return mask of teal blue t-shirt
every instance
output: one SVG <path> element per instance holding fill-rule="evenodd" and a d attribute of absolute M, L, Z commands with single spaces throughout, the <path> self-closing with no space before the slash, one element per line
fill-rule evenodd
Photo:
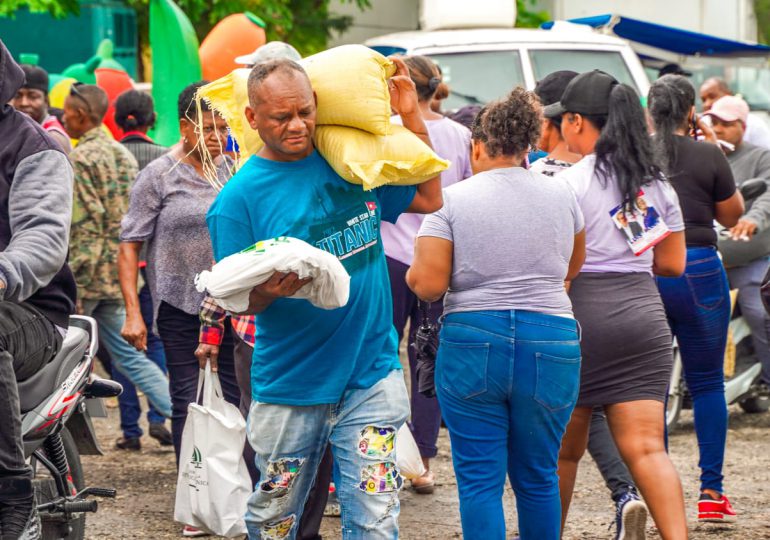
<path fill-rule="evenodd" d="M 337 256 L 351 276 L 349 301 L 345 307 L 325 311 L 302 299 L 278 299 L 256 317 L 256 339 L 251 373 L 253 399 L 261 402 L 294 405 L 337 403 L 347 389 L 369 388 L 394 369 L 399 369 L 396 332 L 392 322 L 392 302 L 388 272 L 379 231 L 381 219 L 393 222 L 409 206 L 416 192 L 415 187 L 384 187 L 368 192 L 343 180 L 318 153 L 296 162 L 275 162 L 253 155 L 224 187 L 209 211 L 207 217 L 215 258 L 219 260 L 244 249 L 258 241 L 280 236 L 295 237 Z"/>

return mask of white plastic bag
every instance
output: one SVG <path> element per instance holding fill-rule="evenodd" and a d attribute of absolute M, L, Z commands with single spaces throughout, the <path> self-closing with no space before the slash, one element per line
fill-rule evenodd
<path fill-rule="evenodd" d="M 426 471 L 418 447 L 410 430 L 406 421 L 397 432 L 396 441 L 396 464 L 402 476 L 408 479 L 413 479 L 421 477 Z"/>
<path fill-rule="evenodd" d="M 232 537 L 247 534 L 244 517 L 251 490 L 250 479 L 242 453 L 246 437 L 246 424 L 238 408 L 225 401 L 217 374 L 207 365 L 205 371 L 201 370 L 195 403 L 190 403 L 182 438 L 174 516 L 176 521 L 222 536 Z M 204 386 L 202 405 L 197 404 Z"/>
<path fill-rule="evenodd" d="M 278 237 L 257 243 L 242 252 L 226 257 L 216 264 L 211 271 L 203 271 L 195 277 L 196 288 L 200 292 L 207 291 L 223 309 L 239 314 L 248 308 L 250 290 L 265 282 L 276 272 L 296 272 L 301 280 L 310 276 L 313 280 L 298 291 L 292 298 L 307 299 L 316 306 L 325 309 L 333 309 L 341 307 L 347 303 L 349 296 L 350 277 L 340 261 L 332 254 L 314 247 L 299 239 L 287 237 Z"/>

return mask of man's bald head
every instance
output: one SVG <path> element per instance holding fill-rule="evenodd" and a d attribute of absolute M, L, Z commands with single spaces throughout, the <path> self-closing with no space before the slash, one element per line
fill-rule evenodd
<path fill-rule="evenodd" d="M 704 111 L 710 110 L 714 102 L 722 97 L 729 95 L 732 95 L 732 91 L 725 80 L 718 77 L 711 77 L 703 82 L 699 91 Z"/>
<path fill-rule="evenodd" d="M 264 144 L 259 155 L 267 159 L 278 161 L 294 161 L 303 159 L 313 152 L 312 137 L 314 133 L 316 113 L 316 99 L 307 75 L 298 63 L 286 59 L 275 59 L 255 65 L 250 74 L 248 81 L 249 106 L 245 108 L 245 115 L 251 128 L 257 131 Z"/>
<path fill-rule="evenodd" d="M 109 107 L 109 99 L 106 92 L 100 86 L 84 84 L 76 84 L 70 93 L 70 97 L 75 98 L 75 103 L 81 104 L 91 120 L 96 124 L 102 123 Z"/>
<path fill-rule="evenodd" d="M 256 64 L 252 69 L 248 77 L 247 87 L 249 102 L 252 107 L 256 107 L 263 99 L 260 90 L 267 80 L 275 76 L 281 76 L 294 84 L 303 85 L 312 93 L 312 88 L 308 76 L 302 67 L 297 62 L 284 58 L 278 58 Z"/>

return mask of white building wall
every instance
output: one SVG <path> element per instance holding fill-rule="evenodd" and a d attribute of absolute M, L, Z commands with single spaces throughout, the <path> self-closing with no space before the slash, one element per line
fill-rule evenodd
<path fill-rule="evenodd" d="M 333 0 L 330 6 L 330 10 L 338 14 L 350 15 L 354 17 L 354 25 L 344 33 L 330 40 L 329 46 L 334 46 L 352 43 L 363 43 L 366 39 L 390 33 L 403 31 L 416 30 L 419 25 L 419 0 L 371 0 L 372 7 L 362 12 L 354 2 L 342 2 L 338 0 Z"/>
<path fill-rule="evenodd" d="M 611 13 L 731 39 L 756 41 L 757 32 L 752 0 L 536 0 L 535 9 L 548 11 L 555 19 L 566 19 Z M 361 43 L 369 38 L 393 32 L 413 30 L 419 28 L 419 10 L 420 0 L 372 0 L 372 7 L 362 13 L 354 3 L 334 0 L 331 6 L 332 12 L 354 16 L 354 25 L 342 35 L 330 40 L 330 46 L 351 43 Z"/>
<path fill-rule="evenodd" d="M 610 13 L 626 16 L 652 22 L 731 39 L 755 41 L 757 33 L 752 0 L 550 0 L 540 1 L 541 6 L 546 9 L 557 19 L 568 19 Z"/>

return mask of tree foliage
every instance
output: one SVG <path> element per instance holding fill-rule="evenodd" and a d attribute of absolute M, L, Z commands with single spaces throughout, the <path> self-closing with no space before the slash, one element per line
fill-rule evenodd
<path fill-rule="evenodd" d="M 204 38 L 215 24 L 228 15 L 248 11 L 255 13 L 267 23 L 266 31 L 269 40 L 279 40 L 291 43 L 303 54 L 313 53 L 324 48 L 333 31 L 343 31 L 352 24 L 352 17 L 333 15 L 330 11 L 331 0 L 220 0 L 212 2 L 211 0 L 175 0 L 191 21 L 200 40 Z M 149 0 L 127 0 L 127 3 L 136 9 L 140 17 L 140 31 L 147 16 Z M 335 0 L 339 2 L 356 3 L 360 9 L 364 9 L 370 6 L 370 0 Z"/>
<path fill-rule="evenodd" d="M 550 15 L 547 11 L 535 11 L 535 0 L 517 0 L 517 11 L 516 26 L 522 28 L 539 28 L 541 24 L 552 19 Z"/>
<path fill-rule="evenodd" d="M 303 54 L 313 53 L 324 48 L 333 31 L 343 31 L 351 25 L 352 17 L 333 14 L 330 9 L 332 2 L 347 3 L 354 3 L 362 10 L 371 6 L 370 0 L 175 0 L 179 6 L 187 15 L 195 27 L 199 40 L 203 39 L 218 21 L 230 14 L 251 11 L 263 19 L 267 24 L 266 30 L 268 39 L 286 41 L 292 44 Z M 53 16 L 59 18 L 69 15 L 78 15 L 80 11 L 80 4 L 78 0 L 0 0 L 0 15 L 11 15 L 20 8 L 27 7 L 32 11 L 49 13 Z M 147 43 L 149 16 L 149 0 L 125 0 L 128 5 L 136 9 L 138 17 L 140 46 L 145 47 Z"/>
<path fill-rule="evenodd" d="M 753 0 L 754 8 L 757 24 L 757 41 L 764 44 L 770 43 L 770 0 Z"/>
<path fill-rule="evenodd" d="M 58 18 L 73 14 L 79 13 L 79 0 L 0 0 L 0 16 L 12 16 L 19 8 L 28 8 L 32 11 L 39 12 L 48 12 L 53 16 Z"/>

